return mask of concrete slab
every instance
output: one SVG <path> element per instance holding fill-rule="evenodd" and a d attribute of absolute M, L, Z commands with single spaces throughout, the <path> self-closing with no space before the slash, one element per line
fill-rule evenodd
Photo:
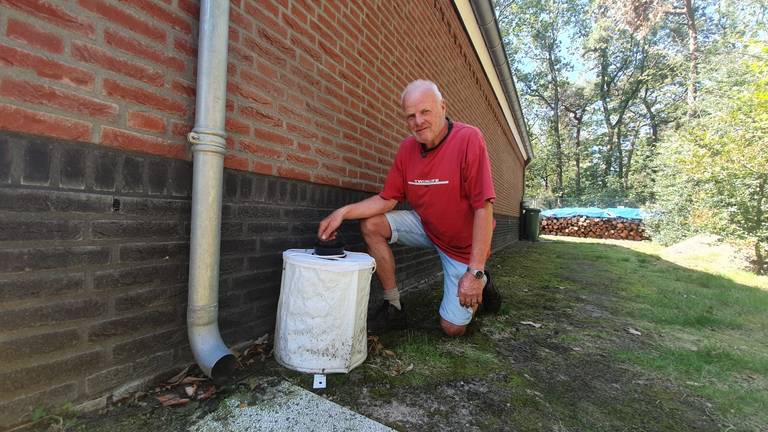
<path fill-rule="evenodd" d="M 221 403 L 217 410 L 207 415 L 188 429 L 192 432 L 239 432 L 244 431 L 255 432 L 278 431 L 282 432 L 305 431 L 358 431 L 385 432 L 394 430 L 302 388 L 284 381 L 276 381 L 265 383 L 256 391 L 248 393 L 241 393 L 231 396 Z"/>

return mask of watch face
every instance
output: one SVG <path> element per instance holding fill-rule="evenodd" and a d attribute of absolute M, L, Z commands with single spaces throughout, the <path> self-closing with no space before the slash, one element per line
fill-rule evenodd
<path fill-rule="evenodd" d="M 483 276 L 483 272 L 479 270 L 472 275 L 477 279 L 481 279 Z"/>

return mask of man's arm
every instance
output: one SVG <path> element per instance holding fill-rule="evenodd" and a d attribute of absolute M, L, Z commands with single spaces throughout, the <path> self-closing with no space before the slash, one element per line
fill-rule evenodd
<path fill-rule="evenodd" d="M 340 208 L 336 210 L 320 222 L 318 233 L 318 237 L 323 240 L 331 240 L 335 238 L 337 230 L 344 220 L 362 219 L 386 213 L 394 208 L 397 204 L 397 200 L 385 200 L 378 195 L 374 195 L 364 200 Z"/>
<path fill-rule="evenodd" d="M 483 207 L 475 210 L 473 224 L 473 236 L 469 267 L 484 270 L 486 261 L 490 254 L 490 249 L 493 230 L 493 205 L 490 201 L 486 201 Z M 458 295 L 460 304 L 466 307 L 474 307 L 481 303 L 482 299 L 482 291 L 484 287 L 483 280 L 475 279 L 470 273 L 465 273 L 459 281 Z"/>

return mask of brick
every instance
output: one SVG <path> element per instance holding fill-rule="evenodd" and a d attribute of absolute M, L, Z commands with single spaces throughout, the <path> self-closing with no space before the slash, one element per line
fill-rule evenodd
<path fill-rule="evenodd" d="M 62 383 L 81 374 L 98 368 L 105 360 L 104 354 L 100 351 L 91 351 L 55 361 L 0 373 L 0 393 L 7 395 L 13 395 L 23 389 L 27 391 Z"/>
<path fill-rule="evenodd" d="M 192 28 L 187 19 L 156 4 L 156 2 L 148 2 L 144 0 L 123 0 L 123 3 L 132 5 L 137 8 L 143 11 L 147 17 L 151 17 L 154 22 L 160 21 L 185 34 L 189 34 L 192 33 Z"/>
<path fill-rule="evenodd" d="M 62 28 L 93 38 L 95 34 L 94 26 L 86 20 L 76 16 L 64 10 L 53 2 L 42 0 L 2 0 L 0 3 L 17 9 Z"/>
<path fill-rule="evenodd" d="M 78 0 L 79 5 L 86 9 L 107 19 L 108 22 L 116 24 L 128 30 L 144 36 L 161 43 L 165 43 L 167 36 L 166 31 L 153 25 L 149 24 L 150 20 L 140 18 L 129 12 L 124 8 L 113 6 L 102 0 Z"/>
<path fill-rule="evenodd" d="M 95 169 L 94 182 L 94 189 L 98 190 L 111 191 L 115 190 L 119 160 L 119 156 L 113 152 L 107 152 L 97 151 L 93 153 L 93 161 Z"/>
<path fill-rule="evenodd" d="M 286 161 L 290 162 L 307 167 L 311 168 L 315 168 L 319 166 L 319 162 L 315 159 L 309 157 L 305 157 L 295 153 L 288 153 L 286 157 Z"/>
<path fill-rule="evenodd" d="M 24 168 L 22 178 L 22 184 L 45 185 L 49 184 L 50 179 L 51 157 L 51 145 L 46 142 L 31 141 L 27 146 L 24 152 Z"/>
<path fill-rule="evenodd" d="M 0 272 L 10 273 L 15 272 L 22 272 L 51 269 L 105 264 L 109 262 L 109 249 L 105 247 L 87 246 L 77 247 L 55 247 L 41 248 L 7 249 L 0 250 Z"/>
<path fill-rule="evenodd" d="M 223 256 L 239 254 L 246 254 L 254 252 L 257 250 L 257 242 L 252 239 L 226 239 L 221 241 L 221 255 Z"/>
<path fill-rule="evenodd" d="M 117 337 L 133 334 L 151 328 L 156 329 L 165 327 L 171 324 L 179 324 L 174 318 L 174 305 L 160 310 L 147 311 L 134 315 L 101 322 L 91 327 L 88 331 L 88 342 L 98 342 Z"/>
<path fill-rule="evenodd" d="M 0 281 L 0 302 L 10 302 L 28 299 L 45 297 L 80 292 L 84 287 L 84 276 L 81 272 L 76 274 L 57 274 L 53 276 L 42 276 L 35 274 L 30 277 L 10 279 L 6 278 Z"/>
<path fill-rule="evenodd" d="M 165 194 L 169 178 L 168 165 L 168 161 L 155 159 L 149 161 L 147 167 L 149 183 L 149 194 Z"/>
<path fill-rule="evenodd" d="M 60 156 L 60 185 L 65 188 L 83 189 L 85 186 L 86 164 L 86 154 L 84 150 L 79 148 L 62 148 Z"/>
<path fill-rule="evenodd" d="M 150 217 L 162 220 L 163 219 L 188 217 L 191 210 L 190 200 L 168 199 L 155 199 L 143 197 L 124 197 L 122 200 L 122 209 L 121 213 L 130 216 Z"/>
<path fill-rule="evenodd" d="M 159 95 L 155 92 L 136 87 L 128 86 L 120 82 L 109 79 L 105 79 L 103 85 L 104 94 L 110 96 L 115 97 L 144 106 L 150 106 L 164 112 L 182 115 L 186 114 L 187 109 L 185 105 L 175 100 Z"/>
<path fill-rule="evenodd" d="M 239 150 L 261 157 L 270 159 L 281 160 L 283 157 L 283 151 L 275 149 L 247 140 L 238 140 L 238 146 Z"/>
<path fill-rule="evenodd" d="M 176 285 L 159 287 L 145 290 L 133 291 L 127 294 L 119 296 L 115 298 L 115 311 L 122 312 L 138 310 L 143 310 L 160 305 L 171 305 L 175 306 L 186 301 L 187 285 L 176 284 Z"/>
<path fill-rule="evenodd" d="M 55 352 L 74 348 L 79 343 L 80 339 L 79 332 L 75 329 L 66 330 L 20 337 L 0 342 L 0 361 L 4 364 L 12 363 L 24 358 L 24 362 L 35 357 Z"/>
<path fill-rule="evenodd" d="M 180 95 L 186 97 L 190 99 L 194 98 L 196 94 L 196 89 L 194 85 L 184 81 L 176 79 L 174 79 L 171 85 L 171 89 Z"/>
<path fill-rule="evenodd" d="M 144 159 L 126 156 L 123 163 L 122 176 L 123 183 L 121 188 L 123 192 L 143 192 L 144 190 L 143 176 L 144 166 Z"/>
<path fill-rule="evenodd" d="M 254 136 L 257 140 L 261 140 L 275 144 L 279 146 L 288 147 L 292 147 L 294 141 L 289 137 L 288 137 L 276 132 L 261 128 L 254 128 Z"/>
<path fill-rule="evenodd" d="M 239 196 L 240 200 L 250 200 L 252 195 L 253 187 L 253 179 L 247 176 L 243 175 L 240 179 L 240 192 Z"/>
<path fill-rule="evenodd" d="M 171 164 L 169 174 L 169 184 L 168 184 L 170 192 L 174 195 L 181 196 L 188 196 L 191 194 L 192 184 L 192 168 L 189 162 L 181 161 L 172 161 Z"/>
<path fill-rule="evenodd" d="M 133 266 L 123 269 L 99 271 L 94 276 L 94 289 L 101 291 L 106 290 L 122 289 L 127 287 L 140 286 L 161 286 L 167 284 L 179 283 L 186 282 L 187 276 L 187 266 L 184 264 L 164 264 L 141 266 Z"/>
<path fill-rule="evenodd" d="M 233 82 L 228 82 L 228 91 L 230 95 L 236 95 L 241 97 L 252 103 L 267 109 L 271 108 L 273 104 L 271 99 L 263 95 L 258 91 L 253 88 L 240 86 Z"/>
<path fill-rule="evenodd" d="M 91 375 L 86 378 L 86 385 L 85 390 L 86 394 L 93 396 L 98 395 L 125 382 L 131 381 L 134 377 L 132 376 L 133 368 L 133 364 L 127 364 L 110 368 L 104 371 Z"/>
<path fill-rule="evenodd" d="M 197 47 L 186 38 L 175 37 L 173 47 L 180 53 L 193 60 L 197 58 Z"/>
<path fill-rule="evenodd" d="M 163 259 L 168 260 L 185 259 L 189 253 L 189 244 L 185 242 L 176 242 L 172 243 L 135 243 L 120 246 L 119 251 L 120 262 L 137 262 Z"/>
<path fill-rule="evenodd" d="M 312 173 L 304 169 L 292 167 L 284 166 L 279 166 L 278 169 L 278 175 L 282 177 L 300 180 L 307 181 L 311 181 L 312 177 Z"/>
<path fill-rule="evenodd" d="M 280 254 L 273 253 L 265 255 L 247 258 L 246 267 L 246 271 L 256 271 L 271 268 L 281 267 L 282 263 L 282 258 Z M 251 285 L 248 282 L 244 283 L 236 279 L 233 282 L 233 286 L 237 287 L 237 289 L 246 289 Z"/>
<path fill-rule="evenodd" d="M 165 80 L 163 73 L 146 66 L 114 56 L 107 51 L 96 46 L 76 41 L 72 43 L 72 57 L 83 62 L 100 66 L 105 69 L 146 83 L 158 87 L 163 85 Z"/>
<path fill-rule="evenodd" d="M 0 188 L 0 209 L 15 212 L 71 212 L 96 213 L 111 212 L 112 198 L 107 196 L 65 192 L 59 192 L 47 190 L 24 190 Z"/>
<path fill-rule="evenodd" d="M 57 81 L 70 85 L 87 89 L 92 89 L 95 78 L 92 73 L 82 69 L 64 64 L 29 52 L 4 45 L 0 45 L 0 65 L 4 65 L 33 70 L 40 77 Z"/>
<path fill-rule="evenodd" d="M 128 111 L 127 123 L 129 127 L 146 131 L 158 133 L 164 133 L 166 130 L 166 125 L 163 118 L 150 113 L 135 111 Z"/>
<path fill-rule="evenodd" d="M 278 127 L 276 128 L 282 127 L 283 121 L 275 115 L 265 112 L 250 106 L 246 106 L 244 107 L 240 107 L 239 112 L 241 115 L 253 120 L 261 124 L 269 126 Z"/>
<path fill-rule="evenodd" d="M 0 220 L 0 241 L 24 241 L 28 242 L 42 240 L 77 240 L 82 238 L 83 228 L 83 222 L 61 221 L 40 221 L 18 220 Z"/>
<path fill-rule="evenodd" d="M 151 238 L 155 239 L 160 238 L 167 238 L 178 237 L 180 230 L 180 226 L 179 222 L 172 222 L 150 221 L 143 220 L 141 221 L 93 221 L 91 229 L 93 238 L 98 240 L 105 239 L 130 239 Z"/>
<path fill-rule="evenodd" d="M 138 375 L 151 374 L 156 375 L 160 371 L 169 371 L 174 365 L 174 357 L 172 349 L 136 360 L 133 365 L 134 375 Z"/>
<path fill-rule="evenodd" d="M 224 166 L 228 168 L 240 170 L 245 171 L 249 171 L 250 166 L 250 162 L 248 159 L 237 156 L 231 155 L 226 155 L 224 161 Z"/>
<path fill-rule="evenodd" d="M 107 307 L 104 301 L 90 300 L 78 300 L 62 301 L 54 303 L 23 308 L 18 308 L 6 311 L 0 314 L 0 330 L 8 331 L 53 324 L 60 325 L 66 322 L 74 321 L 86 318 L 94 318 L 106 312 Z"/>
<path fill-rule="evenodd" d="M 64 50 L 64 44 L 62 38 L 54 34 L 40 30 L 34 26 L 24 22 L 9 17 L 7 24 L 6 35 L 10 38 L 24 42 L 34 47 L 56 54 L 61 54 Z"/>
<path fill-rule="evenodd" d="M 3 129 L 39 135 L 44 135 L 59 138 L 73 140 L 86 140 L 90 138 L 91 134 L 91 125 L 88 123 L 56 115 L 37 112 L 0 103 L 0 129 Z"/>
<path fill-rule="evenodd" d="M 150 43 L 144 43 L 134 38 L 125 36 L 119 32 L 109 29 L 105 29 L 104 36 L 105 43 L 122 51 L 145 59 L 157 64 L 165 66 L 178 72 L 183 73 L 187 70 L 187 63 L 180 58 L 165 54 L 165 53 L 154 47 L 157 46 Z"/>
<path fill-rule="evenodd" d="M 11 144 L 7 137 L 0 135 L 0 183 L 8 183 L 11 181 L 12 163 L 12 149 Z"/>
<path fill-rule="evenodd" d="M 114 357 L 116 361 L 124 361 L 136 359 L 161 352 L 167 351 L 169 347 L 176 347 L 186 342 L 187 334 L 185 326 L 181 326 L 178 328 L 164 331 L 145 336 L 122 343 L 116 344 L 112 351 Z"/>
<path fill-rule="evenodd" d="M 249 124 L 230 117 L 226 118 L 226 130 L 228 134 L 250 135 L 251 131 Z"/>
<path fill-rule="evenodd" d="M 135 151 L 174 158 L 185 158 L 187 155 L 187 149 L 185 145 L 150 136 L 127 131 L 110 127 L 103 126 L 101 131 L 100 142 L 109 146 L 131 151 Z"/>
<path fill-rule="evenodd" d="M 231 199 L 237 197 L 238 188 L 239 184 L 239 179 L 236 173 L 231 170 L 227 170 L 224 174 L 224 199 Z"/>

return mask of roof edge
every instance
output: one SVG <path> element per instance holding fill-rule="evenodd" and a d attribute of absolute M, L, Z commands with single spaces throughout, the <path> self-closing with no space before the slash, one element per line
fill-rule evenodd
<path fill-rule="evenodd" d="M 493 7 L 492 0 L 453 0 L 454 5 L 469 34 L 470 38 L 477 51 L 479 45 L 472 37 L 471 27 L 476 27 L 482 36 L 483 45 L 492 63 L 492 72 L 490 65 L 484 64 L 482 56 L 478 53 L 482 65 L 490 79 L 496 78 L 500 85 L 503 95 L 496 94 L 501 104 L 506 103 L 512 114 L 512 119 L 519 135 L 527 165 L 534 156 L 528 135 L 525 119 L 522 111 L 518 94 L 508 61 Z M 471 18 L 467 13 L 467 5 L 472 10 Z"/>

